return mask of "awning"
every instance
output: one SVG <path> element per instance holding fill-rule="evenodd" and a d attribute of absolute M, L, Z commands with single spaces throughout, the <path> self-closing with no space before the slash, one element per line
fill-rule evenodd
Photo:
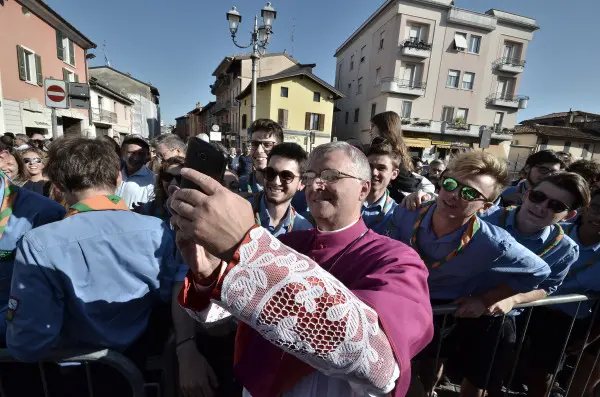
<path fill-rule="evenodd" d="M 405 143 L 407 147 L 420 148 L 428 148 L 432 145 L 431 140 L 427 139 L 419 138 L 405 138 L 407 137 L 403 138 Z"/>
<path fill-rule="evenodd" d="M 461 34 L 457 33 L 455 33 L 454 40 L 456 48 L 465 49 L 467 49 L 467 41 L 465 36 Z"/>
<path fill-rule="evenodd" d="M 436 147 L 438 148 L 451 148 L 452 144 L 452 142 L 442 141 L 431 141 L 432 145 L 438 146 Z"/>

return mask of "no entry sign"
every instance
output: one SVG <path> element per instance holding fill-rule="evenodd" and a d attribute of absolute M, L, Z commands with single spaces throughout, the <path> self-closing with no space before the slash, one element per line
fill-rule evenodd
<path fill-rule="evenodd" d="M 47 107 L 56 108 L 68 108 L 67 97 L 66 82 L 61 80 L 45 79 L 45 101 Z"/>

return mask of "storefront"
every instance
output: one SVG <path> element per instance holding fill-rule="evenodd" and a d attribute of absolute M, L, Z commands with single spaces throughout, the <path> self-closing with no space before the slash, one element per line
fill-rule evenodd
<path fill-rule="evenodd" d="M 430 148 L 433 142 L 429 139 L 421 138 L 415 138 L 405 137 L 404 140 L 405 143 L 408 148 L 409 154 L 412 157 L 417 157 L 422 158 L 424 150 Z"/>
<path fill-rule="evenodd" d="M 472 147 L 471 143 L 465 142 L 460 142 L 438 141 L 431 141 L 431 144 L 435 146 L 435 157 L 441 159 L 447 159 L 452 156 L 452 155 L 470 150 Z"/>

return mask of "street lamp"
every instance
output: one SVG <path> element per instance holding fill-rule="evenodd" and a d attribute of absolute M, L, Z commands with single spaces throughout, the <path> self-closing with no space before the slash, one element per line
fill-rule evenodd
<path fill-rule="evenodd" d="M 226 14 L 233 43 L 238 47 L 243 49 L 252 47 L 252 52 L 251 56 L 252 62 L 252 80 L 251 103 L 251 120 L 253 123 L 256 119 L 256 101 L 257 79 L 257 61 L 270 42 L 273 32 L 272 28 L 273 22 L 276 18 L 277 13 L 269 1 L 261 11 L 261 15 L 263 24 L 259 28 L 258 21 L 258 16 L 255 16 L 254 24 L 254 28 L 251 34 L 251 40 L 250 44 L 245 46 L 237 43 L 236 36 L 240 23 L 241 25 L 242 17 L 235 6 Z"/>

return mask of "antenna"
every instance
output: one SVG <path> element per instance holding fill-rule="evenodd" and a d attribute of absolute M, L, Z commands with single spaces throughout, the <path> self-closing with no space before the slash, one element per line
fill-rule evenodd
<path fill-rule="evenodd" d="M 105 66 L 111 66 L 110 61 L 108 59 L 106 49 L 107 45 L 105 40 L 102 47 L 102 48 L 104 56 Z"/>
<path fill-rule="evenodd" d="M 295 17 L 292 22 L 291 35 L 291 56 L 294 56 L 295 54 L 295 36 L 296 26 L 296 22 Z"/>

